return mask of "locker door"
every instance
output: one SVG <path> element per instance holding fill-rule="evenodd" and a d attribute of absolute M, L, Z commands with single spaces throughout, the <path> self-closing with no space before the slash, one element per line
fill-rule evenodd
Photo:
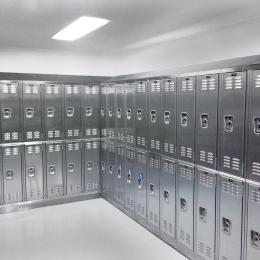
<path fill-rule="evenodd" d="M 148 82 L 148 118 L 149 116 L 148 122 L 149 138 L 148 147 L 151 152 L 153 152 L 160 153 L 161 149 L 161 81 L 159 80 L 152 80 Z"/>
<path fill-rule="evenodd" d="M 63 166 L 62 168 L 63 162 L 63 150 L 62 143 L 55 143 L 51 144 L 47 144 L 46 147 L 46 165 L 47 187 L 47 198 L 63 196 Z"/>
<path fill-rule="evenodd" d="M 162 92 L 162 116 L 161 114 L 162 126 L 161 132 L 162 138 L 162 153 L 166 156 L 168 156 L 176 158 L 177 154 L 176 152 L 177 140 L 177 121 L 176 123 L 177 116 L 176 109 L 177 111 L 177 106 L 176 101 L 177 103 L 176 84 L 176 79 L 168 79 L 163 81 Z"/>
<path fill-rule="evenodd" d="M 126 101 L 125 107 L 126 111 L 124 112 L 126 113 L 125 118 L 125 133 L 126 145 L 129 146 L 134 146 L 135 144 L 135 84 L 133 83 L 126 83 L 125 88 L 125 103 Z"/>
<path fill-rule="evenodd" d="M 247 231 L 247 249 L 246 258 L 247 260 L 256 259 L 260 259 L 260 225 L 259 221 L 260 209 L 260 186 L 249 185 L 248 209 L 248 215 L 247 220 L 248 224 Z"/>
<path fill-rule="evenodd" d="M 134 149 L 127 148 L 126 151 L 126 160 L 125 179 L 125 207 L 130 210 L 133 211 L 135 210 L 134 191 L 134 177 L 135 171 L 134 173 L 135 159 L 135 153 Z"/>
<path fill-rule="evenodd" d="M 43 199 L 43 160 L 42 162 L 43 154 L 43 148 L 42 144 L 38 144 L 36 145 L 26 145 L 25 148 L 25 173 L 26 193 L 26 197 L 27 201 Z"/>
<path fill-rule="evenodd" d="M 119 146 L 118 144 L 117 149 L 117 156 L 116 160 L 117 164 L 116 163 L 117 168 L 116 179 L 116 199 L 120 204 L 124 205 L 124 185 L 125 167 L 125 150 L 124 146 Z"/>
<path fill-rule="evenodd" d="M 234 73 L 226 73 L 221 76 L 220 94 L 219 113 L 219 127 L 218 131 L 219 153 L 219 165 L 218 170 L 239 176 L 243 176 L 242 162 L 243 158 L 244 138 L 244 124 L 245 104 L 246 82 L 246 72 L 236 72 Z"/>
<path fill-rule="evenodd" d="M 196 169 L 196 183 L 197 187 L 196 196 L 196 219 L 195 217 L 196 225 L 196 251 L 199 256 L 206 260 L 214 260 L 215 254 L 215 231 L 216 221 L 215 217 L 216 211 L 216 175 L 211 173 Z"/>
<path fill-rule="evenodd" d="M 108 179 L 108 194 L 110 198 L 115 199 L 115 190 L 116 172 L 116 147 L 115 143 L 109 143 L 108 146 L 108 158 L 107 171 L 106 171 Z"/>
<path fill-rule="evenodd" d="M 218 84 L 218 75 L 216 74 L 214 75 L 197 76 L 196 103 L 196 149 L 195 160 L 197 165 L 199 165 L 214 169 L 216 169 L 217 135 L 217 124 Z"/>
<path fill-rule="evenodd" d="M 175 209 L 175 197 L 176 190 L 175 192 L 176 172 L 176 166 L 175 162 L 167 160 L 166 158 L 162 158 L 161 166 L 160 183 L 160 231 L 164 233 L 165 233 L 173 238 L 175 238 L 175 229 L 176 231 L 175 222 L 175 214 L 176 216 Z"/>
<path fill-rule="evenodd" d="M 1 122 L 2 142 L 4 143 L 13 142 L 17 142 L 21 141 L 20 115 L 19 94 L 19 86 L 18 82 L 14 81 L 0 81 L 1 91 L 0 101 L 1 111 Z"/>
<path fill-rule="evenodd" d="M 81 123 L 81 101 L 82 91 L 81 86 L 77 85 L 65 85 L 65 135 L 67 139 L 72 139 L 79 138 L 82 136 Z"/>
<path fill-rule="evenodd" d="M 149 165 L 147 175 L 147 207 L 148 223 L 156 227 L 157 228 L 159 228 L 160 221 L 159 220 L 159 188 L 160 168 L 160 157 L 155 155 L 151 154 L 149 158 Z"/>
<path fill-rule="evenodd" d="M 135 214 L 145 220 L 146 218 L 146 196 L 147 176 L 146 168 L 147 160 L 147 156 L 146 154 L 141 152 L 137 152 L 136 154 L 135 173 L 135 178 L 134 182 L 135 188 Z"/>
<path fill-rule="evenodd" d="M 147 121 L 147 83 L 146 81 L 142 81 L 140 82 L 136 82 L 135 89 L 135 103 L 136 113 L 135 126 L 136 142 L 136 146 L 137 148 L 146 149 L 147 143 L 148 134 L 147 133 L 147 126 L 148 128 Z"/>
<path fill-rule="evenodd" d="M 99 164 L 100 152 L 100 143 L 96 141 L 90 142 L 86 141 L 85 144 L 85 191 L 88 192 L 99 191 L 100 189 L 100 179 L 99 168 L 100 162 Z M 103 170 L 104 168 L 100 169 Z"/>
<path fill-rule="evenodd" d="M 103 85 L 101 88 L 100 105 L 100 121 L 101 133 L 101 137 L 106 137 L 107 135 L 107 127 L 106 122 L 107 118 L 106 101 L 107 100 L 106 93 L 106 85 Z"/>
<path fill-rule="evenodd" d="M 193 163 L 194 161 L 194 147 L 195 137 L 194 133 L 195 125 L 195 77 L 188 77 L 184 78 L 178 78 L 178 89 L 177 93 L 178 97 L 177 107 L 178 113 L 177 129 L 178 151 L 178 158 L 185 161 Z"/>
<path fill-rule="evenodd" d="M 100 122 L 100 87 L 98 86 L 83 86 L 84 96 L 84 106 L 83 117 L 84 127 L 83 131 L 86 138 L 98 138 L 100 133 L 99 134 Z"/>
<path fill-rule="evenodd" d="M 81 186 L 82 174 L 81 167 L 82 163 L 81 158 L 82 157 L 81 152 L 81 143 L 79 142 L 70 142 L 66 143 L 66 167 L 67 195 L 76 194 L 82 193 L 81 192 Z"/>
<path fill-rule="evenodd" d="M 106 196 L 108 195 L 108 175 L 107 171 L 108 167 L 108 160 L 107 143 L 103 141 L 101 143 L 100 163 L 100 171 L 101 185 L 102 191 L 105 197 Z"/>
<path fill-rule="evenodd" d="M 124 142 L 124 124 L 125 116 L 124 118 L 125 112 L 125 92 L 124 88 L 125 90 L 124 84 L 117 84 L 116 87 L 116 131 L 117 135 L 116 137 L 118 141 L 123 142 Z"/>
<path fill-rule="evenodd" d="M 243 210 L 242 204 L 243 196 L 243 183 L 229 178 L 221 177 L 220 203 L 219 230 L 219 259 L 236 260 L 241 260 L 241 252 L 242 242 L 241 244 L 242 236 L 242 225 L 241 227 Z"/>
<path fill-rule="evenodd" d="M 45 86 L 45 122 L 46 140 L 53 140 L 62 139 L 63 137 L 62 115 L 62 95 L 63 97 L 61 85 L 55 84 L 48 84 L 46 85 Z"/>
<path fill-rule="evenodd" d="M 3 167 L 4 189 L 4 203 L 7 204 L 15 203 L 23 201 L 22 200 L 22 169 L 21 164 L 22 150 L 20 146 L 12 146 L 10 147 L 3 147 Z"/>
<path fill-rule="evenodd" d="M 115 86 L 113 85 L 107 85 L 106 92 L 107 90 L 107 102 L 106 100 L 107 108 L 107 132 L 108 138 L 113 140 L 115 137 L 115 129 L 116 125 L 115 114 Z"/>
<path fill-rule="evenodd" d="M 42 116 L 41 91 L 41 87 L 42 85 L 38 82 L 23 82 L 23 129 L 24 141 L 36 141 L 43 140 L 42 125 Z"/>
<path fill-rule="evenodd" d="M 194 234 L 194 225 L 193 221 L 194 205 L 194 169 L 188 165 L 178 164 L 177 187 L 177 238 L 178 242 L 182 244 L 191 250 L 193 250 L 194 244 L 193 240 Z"/>

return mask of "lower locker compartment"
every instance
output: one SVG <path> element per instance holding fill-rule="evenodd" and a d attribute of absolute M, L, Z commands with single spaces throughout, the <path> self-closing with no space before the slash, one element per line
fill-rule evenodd
<path fill-rule="evenodd" d="M 120 203 L 122 205 L 124 205 L 124 186 L 125 168 L 125 148 L 122 146 L 117 146 L 117 150 L 116 167 L 116 201 Z"/>

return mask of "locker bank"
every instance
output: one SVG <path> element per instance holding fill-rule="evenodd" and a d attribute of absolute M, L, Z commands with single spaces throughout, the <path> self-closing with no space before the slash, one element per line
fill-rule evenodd
<path fill-rule="evenodd" d="M 0 2 L 0 217 L 0 259 L 7 260 L 57 259 L 130 260 L 260 260 L 260 23 L 260 2 L 256 0 L 183 1 L 173 0 L 152 1 L 144 0 L 106 1 L 78 0 L 74 1 L 4 0 Z"/>

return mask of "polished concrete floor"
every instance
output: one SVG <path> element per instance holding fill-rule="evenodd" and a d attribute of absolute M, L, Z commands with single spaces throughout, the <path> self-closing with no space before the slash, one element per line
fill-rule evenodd
<path fill-rule="evenodd" d="M 92 200 L 79 202 L 48 207 L 25 211 L 0 215 L 0 259 L 4 260 L 96 260 L 183 260 L 187 259 L 115 208 L 103 199 Z"/>

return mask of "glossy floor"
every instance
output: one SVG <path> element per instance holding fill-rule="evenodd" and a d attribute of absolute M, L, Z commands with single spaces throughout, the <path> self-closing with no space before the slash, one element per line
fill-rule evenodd
<path fill-rule="evenodd" d="M 0 215 L 0 259 L 7 260 L 84 260 L 145 260 L 149 259 L 154 260 L 185 260 L 187 259 L 115 208 L 103 199 L 92 200 L 41 208 L 20 212 Z"/>

